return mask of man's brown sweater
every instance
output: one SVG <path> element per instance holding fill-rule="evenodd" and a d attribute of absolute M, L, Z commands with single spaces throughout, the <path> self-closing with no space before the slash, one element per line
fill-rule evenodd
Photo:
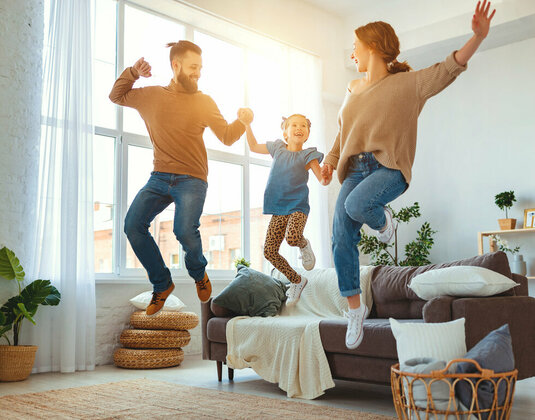
<path fill-rule="evenodd" d="M 411 181 L 413 163 L 415 155 L 417 132 L 417 119 L 426 101 L 452 83 L 459 74 L 467 68 L 456 63 L 453 52 L 444 61 L 419 71 L 391 74 L 371 85 L 365 90 L 359 93 L 348 93 L 338 116 L 339 130 L 333 146 L 324 162 L 331 165 L 337 170 L 340 183 L 346 178 L 350 156 L 365 152 L 372 152 L 377 160 L 386 167 L 401 171 L 407 183 Z"/>
<path fill-rule="evenodd" d="M 154 150 L 154 171 L 189 175 L 206 181 L 208 172 L 207 151 L 202 137 L 205 128 L 209 126 L 219 140 L 226 145 L 231 145 L 241 137 L 245 130 L 245 126 L 237 120 L 230 124 L 223 118 L 217 106 L 211 97 L 199 91 L 192 93 L 186 92 L 180 83 L 176 83 L 173 79 L 167 87 L 159 86 L 154 86 L 132 89 L 134 83 L 137 79 L 130 68 L 125 69 L 115 83 L 109 96 L 111 101 L 119 105 L 126 106 L 136 109 L 140 114 L 146 125 Z"/>

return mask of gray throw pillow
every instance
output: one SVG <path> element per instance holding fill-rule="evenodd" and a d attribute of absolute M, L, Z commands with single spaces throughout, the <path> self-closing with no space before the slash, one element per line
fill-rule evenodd
<path fill-rule="evenodd" d="M 491 332 L 473 347 L 463 358 L 472 359 L 478 362 L 482 369 L 490 369 L 497 373 L 513 371 L 515 364 L 511 338 L 508 323 Z M 480 409 L 489 409 L 492 405 L 494 394 L 494 382 L 491 380 L 481 380 L 477 390 L 477 398 Z M 465 380 L 457 382 L 455 391 L 457 396 L 465 406 L 470 407 L 472 399 L 472 386 Z M 457 365 L 456 373 L 479 373 L 474 364 L 466 362 L 462 362 Z M 504 380 L 498 387 L 498 404 L 502 406 L 505 401 L 507 388 Z M 481 413 L 481 419 L 486 420 L 489 414 L 487 413 Z M 476 385 L 477 379 L 472 379 L 474 386 Z M 497 413 L 497 419 L 502 413 Z"/>
<path fill-rule="evenodd" d="M 238 272 L 235 278 L 213 301 L 216 304 L 227 309 L 236 315 L 259 316 L 273 316 L 277 314 L 282 304 L 286 299 L 286 287 L 284 283 L 265 274 L 252 269 L 243 265 L 238 265 Z"/>

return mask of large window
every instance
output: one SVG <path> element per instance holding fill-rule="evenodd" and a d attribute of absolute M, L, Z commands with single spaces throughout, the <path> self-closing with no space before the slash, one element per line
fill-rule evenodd
<path fill-rule="evenodd" d="M 136 110 L 116 106 L 109 101 L 108 96 L 115 79 L 123 70 L 142 57 L 152 65 L 152 78 L 139 78 L 135 86 L 168 85 L 172 77 L 167 43 L 189 38 L 203 49 L 203 67 L 198 87 L 214 99 L 227 122 L 235 121 L 238 108 L 248 106 L 255 110 L 254 130 L 259 141 L 275 140 L 282 135 L 279 127 L 281 116 L 290 113 L 289 79 L 283 47 L 275 47 L 268 55 L 239 42 L 232 42 L 203 28 L 198 28 L 163 13 L 149 10 L 151 2 L 147 1 L 142 8 L 126 0 L 94 0 L 94 43 L 93 90 L 95 133 L 94 153 L 95 269 L 99 277 L 146 276 L 123 232 L 125 215 L 137 192 L 147 181 L 153 168 L 152 146 L 144 123 Z M 270 156 L 250 154 L 244 137 L 230 147 L 224 145 L 206 128 L 204 136 L 209 162 L 208 191 L 200 226 L 204 254 L 212 275 L 234 269 L 233 260 L 243 257 L 251 261 L 253 268 L 268 272 L 269 266 L 263 256 L 263 244 L 269 217 L 262 214 L 264 191 L 271 161 Z M 174 208 L 172 204 L 151 223 L 150 231 L 159 247 L 163 258 L 175 277 L 186 276 L 182 249 L 173 233 Z"/>

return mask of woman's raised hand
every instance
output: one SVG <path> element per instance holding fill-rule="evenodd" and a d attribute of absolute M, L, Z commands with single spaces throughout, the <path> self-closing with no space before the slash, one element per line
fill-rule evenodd
<path fill-rule="evenodd" d="M 151 77 L 151 67 L 148 62 L 145 61 L 143 57 L 142 57 L 134 64 L 133 68 L 136 73 L 140 76 L 145 77 Z"/>
<path fill-rule="evenodd" d="M 489 11 L 491 3 L 484 0 L 482 5 L 480 0 L 478 1 L 475 12 L 473 16 L 472 23 L 472 29 L 474 33 L 477 37 L 484 38 L 488 35 L 490 23 L 496 11 L 495 8 L 492 12 L 489 17 Z"/>

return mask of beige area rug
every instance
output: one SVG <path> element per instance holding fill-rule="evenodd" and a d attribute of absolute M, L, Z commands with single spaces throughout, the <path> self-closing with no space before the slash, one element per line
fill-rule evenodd
<path fill-rule="evenodd" d="M 315 405 L 311 404 L 193 387 L 146 379 L 138 379 L 105 384 L 0 397 L 0 418 L 27 419 L 171 419 L 283 419 L 331 420 L 336 419 L 384 420 L 393 418 L 387 416 Z"/>

